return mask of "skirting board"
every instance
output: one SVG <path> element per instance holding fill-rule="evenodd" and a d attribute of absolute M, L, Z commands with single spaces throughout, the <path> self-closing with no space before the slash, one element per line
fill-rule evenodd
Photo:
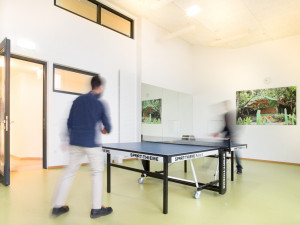
<path fill-rule="evenodd" d="M 41 160 L 44 158 L 40 157 L 19 157 L 11 154 L 10 157 L 18 160 Z"/>
<path fill-rule="evenodd" d="M 245 158 L 241 158 L 242 160 L 257 161 L 261 162 L 274 163 L 282 164 L 291 165 L 300 166 L 300 163 L 291 163 L 287 162 L 275 161 L 266 160 L 254 159 Z"/>

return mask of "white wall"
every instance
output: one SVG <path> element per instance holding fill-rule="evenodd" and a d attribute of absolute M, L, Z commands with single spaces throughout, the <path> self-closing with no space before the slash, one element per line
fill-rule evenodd
<path fill-rule="evenodd" d="M 106 80 L 106 89 L 103 98 L 108 104 L 112 122 L 113 129 L 111 134 L 103 138 L 104 142 L 118 141 L 120 135 L 122 141 L 128 140 L 130 141 L 135 140 L 138 136 L 136 121 L 137 111 L 136 112 L 137 86 L 138 73 L 136 73 L 137 63 L 137 47 L 136 40 L 131 39 L 111 30 L 87 20 L 54 6 L 54 0 L 48 0 L 40 1 L 38 0 L 2 0 L 4 14 L 0 15 L 0 20 L 6 21 L 0 33 L 0 39 L 7 37 L 11 40 L 12 48 L 12 52 L 18 54 L 40 59 L 48 62 L 48 138 L 48 166 L 53 166 L 66 164 L 67 160 L 67 152 L 63 151 L 61 147 L 61 134 L 65 128 L 66 120 L 67 115 L 72 102 L 77 96 L 52 92 L 53 63 L 56 63 L 101 74 Z M 126 122 L 119 124 L 118 114 L 119 110 L 118 97 L 118 77 L 119 69 L 121 72 L 121 108 L 122 118 L 127 118 Z M 37 50 L 28 50 L 18 46 L 17 42 L 22 37 L 35 43 Z M 114 8 L 132 18 L 136 19 L 117 8 Z"/>
<path fill-rule="evenodd" d="M 192 64 L 192 46 L 186 42 L 178 38 L 165 41 L 159 41 L 160 38 L 168 33 L 167 31 L 153 24 L 146 19 L 142 18 L 138 24 L 138 33 L 140 36 L 138 44 L 139 45 L 138 52 L 138 70 L 141 75 L 141 80 L 139 82 L 168 89 L 170 92 L 174 91 L 184 93 L 188 95 L 192 93 L 193 75 Z M 140 123 L 141 117 L 138 118 L 140 127 L 143 126 L 143 133 L 148 135 L 156 132 L 157 134 L 173 136 L 176 134 L 168 132 L 168 124 L 166 123 L 159 129 L 157 125 L 150 125 L 146 127 Z M 182 129 L 175 133 L 180 136 L 182 132 L 187 133 L 191 127 L 189 123 L 188 128 L 182 126 Z M 138 101 L 139 112 L 141 112 L 141 97 Z M 169 126 L 173 125 L 172 124 L 171 118 L 167 118 L 170 122 Z M 173 124 L 176 128 L 176 123 L 173 119 Z"/>
<path fill-rule="evenodd" d="M 202 136 L 218 131 L 222 128 L 222 111 L 218 103 L 230 98 L 235 106 L 236 91 L 245 90 L 290 86 L 299 84 L 300 57 L 298 55 L 300 48 L 300 36 L 297 36 L 240 49 L 220 49 L 191 46 L 180 39 L 174 39 L 164 42 L 156 41 L 167 32 L 142 18 L 141 37 L 141 82 L 187 93 L 192 93 L 194 97 L 194 110 L 193 114 L 194 132 L 195 136 Z M 300 126 L 257 126 L 242 126 L 240 140 L 248 145 L 248 150 L 243 153 L 241 157 L 256 159 L 296 163 L 300 163 L 299 145 L 300 139 L 296 137 Z M 263 83 L 265 78 L 271 78 L 271 83 L 267 85 Z"/>
<path fill-rule="evenodd" d="M 164 30 L 156 26 L 145 19 L 142 19 L 141 34 L 141 82 L 144 83 L 161 87 L 177 91 L 191 94 L 192 92 L 191 87 L 193 82 L 192 77 L 193 72 L 192 69 L 192 46 L 182 40 L 177 38 L 162 42 L 157 40 L 168 33 Z"/>
<path fill-rule="evenodd" d="M 194 98 L 194 112 L 195 134 L 200 135 L 209 133 L 221 126 L 219 123 L 221 112 L 217 109 L 215 104 L 224 100 L 229 99 L 235 104 L 236 91 L 279 87 L 294 86 L 300 87 L 300 59 L 299 55 L 300 49 L 300 35 L 288 38 L 234 50 L 203 48 L 199 47 L 194 49 L 193 55 L 195 75 Z M 241 142 L 248 143 L 248 150 L 243 153 L 242 157 L 247 158 L 295 163 L 300 163 L 300 138 L 299 140 L 300 129 L 299 125 L 293 126 L 281 126 L 277 125 L 261 126 L 254 125 L 250 126 L 241 126 Z M 270 78 L 271 82 L 267 86 L 264 82 L 264 78 Z M 297 103 L 297 109 L 299 109 L 299 100 Z"/>

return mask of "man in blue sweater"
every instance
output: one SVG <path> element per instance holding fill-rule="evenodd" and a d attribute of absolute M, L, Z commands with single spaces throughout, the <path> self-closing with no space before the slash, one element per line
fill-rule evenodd
<path fill-rule="evenodd" d="M 54 199 L 53 206 L 52 215 L 58 216 L 69 211 L 69 207 L 65 205 L 68 194 L 76 174 L 82 163 L 82 159 L 85 155 L 88 157 L 90 164 L 90 169 L 92 177 L 92 208 L 90 216 L 92 219 L 112 213 L 112 207 L 105 207 L 101 205 L 102 195 L 102 175 L 104 168 L 104 155 L 100 143 L 97 143 L 96 138 L 97 129 L 101 129 L 102 135 L 110 132 L 111 126 L 103 103 L 98 99 L 103 89 L 102 82 L 99 76 L 94 76 L 91 81 L 92 91 L 87 94 L 79 96 L 73 103 L 70 112 L 67 124 L 70 138 L 70 156 L 69 163 L 62 176 Z M 104 128 L 102 130 L 101 128 L 103 123 Z"/>

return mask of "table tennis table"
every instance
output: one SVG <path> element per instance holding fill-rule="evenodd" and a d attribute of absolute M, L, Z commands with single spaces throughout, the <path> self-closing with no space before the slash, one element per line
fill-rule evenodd
<path fill-rule="evenodd" d="M 168 214 L 168 183 L 169 181 L 195 187 L 196 189 L 194 197 L 199 199 L 201 190 L 205 189 L 217 192 L 220 194 L 226 194 L 227 180 L 226 152 L 231 152 L 235 149 L 245 149 L 248 145 L 240 144 L 231 144 L 229 139 L 227 143 L 216 146 L 192 145 L 183 141 L 173 142 L 152 142 L 145 141 L 139 142 L 113 143 L 103 144 L 102 148 L 105 153 L 107 153 L 107 192 L 111 193 L 111 166 L 140 173 L 141 173 L 141 177 L 137 180 L 142 184 L 145 177 L 153 177 L 163 180 L 163 213 Z M 211 156 L 212 155 L 218 156 L 218 161 L 216 173 L 219 173 L 218 180 L 215 175 L 213 180 L 207 183 L 198 182 L 192 160 L 201 157 Z M 194 181 L 168 176 L 168 169 L 169 163 L 173 163 L 190 160 Z M 149 163 L 141 163 L 141 169 L 134 168 L 114 163 L 111 162 L 111 154 L 116 154 L 138 159 L 141 161 Z M 163 163 L 163 171 L 150 172 L 150 160 Z"/>

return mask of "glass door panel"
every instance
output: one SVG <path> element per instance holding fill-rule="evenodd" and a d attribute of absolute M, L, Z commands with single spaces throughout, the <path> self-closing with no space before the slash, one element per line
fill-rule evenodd
<path fill-rule="evenodd" d="M 9 116 L 9 90 L 10 68 L 10 39 L 4 39 L 0 44 L 0 173 L 1 179 L 6 186 L 10 184 L 10 159 L 9 138 L 9 129 L 10 125 Z"/>

